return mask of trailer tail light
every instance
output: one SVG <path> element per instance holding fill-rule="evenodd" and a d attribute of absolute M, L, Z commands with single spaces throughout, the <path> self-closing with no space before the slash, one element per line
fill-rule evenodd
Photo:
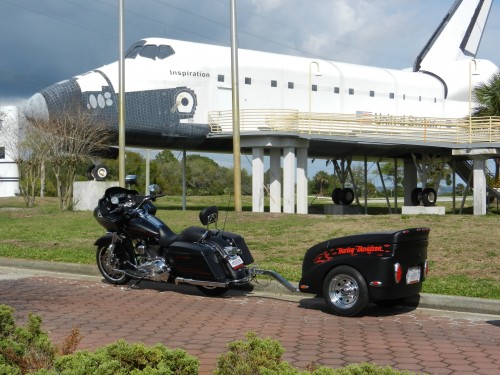
<path fill-rule="evenodd" d="M 428 262 L 429 261 L 425 260 L 424 267 L 424 274 L 426 278 L 428 276 L 429 268 Z"/>
<path fill-rule="evenodd" d="M 395 282 L 398 283 L 400 282 L 402 278 L 403 272 L 401 265 L 399 263 L 395 263 L 397 264 L 394 264 L 394 274 Z"/>

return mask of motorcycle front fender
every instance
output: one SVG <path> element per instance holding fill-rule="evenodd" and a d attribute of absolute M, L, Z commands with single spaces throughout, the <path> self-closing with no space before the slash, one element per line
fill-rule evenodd
<path fill-rule="evenodd" d="M 110 233 L 106 233 L 106 234 L 102 236 L 95 241 L 94 245 L 99 247 L 108 246 L 112 241 L 112 234 Z"/>

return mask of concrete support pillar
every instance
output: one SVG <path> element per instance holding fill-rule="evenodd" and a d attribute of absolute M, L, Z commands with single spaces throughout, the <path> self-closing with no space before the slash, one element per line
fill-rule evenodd
<path fill-rule="evenodd" d="M 283 210 L 286 213 L 295 213 L 295 147 L 284 147 L 283 150 L 283 199 L 284 199 Z"/>
<path fill-rule="evenodd" d="M 298 148 L 297 151 L 297 214 L 308 214 L 308 191 L 307 168 L 307 158 L 308 154 L 307 152 L 307 148 Z"/>
<path fill-rule="evenodd" d="M 264 148 L 260 147 L 253 147 L 252 150 L 252 212 L 264 212 Z"/>
<path fill-rule="evenodd" d="M 281 213 L 281 199 L 282 195 L 281 193 L 282 189 L 281 174 L 281 149 L 277 148 L 272 148 L 274 149 L 270 149 L 270 212 L 275 213 Z"/>
<path fill-rule="evenodd" d="M 474 189 L 473 202 L 474 200 L 473 213 L 475 215 L 485 215 L 487 210 L 487 189 L 486 178 L 484 170 L 485 164 L 485 160 L 482 158 L 473 159 L 473 183 Z"/>
<path fill-rule="evenodd" d="M 417 169 L 413 160 L 414 159 L 404 159 L 404 176 L 403 180 L 404 200 L 404 206 L 412 206 L 413 204 L 411 200 L 411 194 L 414 188 L 416 188 L 418 183 L 417 178 Z"/>

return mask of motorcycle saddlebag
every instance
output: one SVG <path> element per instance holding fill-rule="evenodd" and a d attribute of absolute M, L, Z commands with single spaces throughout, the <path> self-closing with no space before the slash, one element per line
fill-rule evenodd
<path fill-rule="evenodd" d="M 174 242 L 167 250 L 177 275 L 186 278 L 190 278 L 198 280 L 202 280 L 224 282 L 226 281 L 226 273 L 223 265 L 220 261 L 215 249 L 208 246 L 194 243 L 178 242 Z"/>
<path fill-rule="evenodd" d="M 243 237 L 238 234 L 233 233 L 224 231 L 223 233 L 222 231 L 222 237 L 230 242 L 241 250 L 241 257 L 245 264 L 248 265 L 254 262 L 253 256 L 252 255 Z"/>

